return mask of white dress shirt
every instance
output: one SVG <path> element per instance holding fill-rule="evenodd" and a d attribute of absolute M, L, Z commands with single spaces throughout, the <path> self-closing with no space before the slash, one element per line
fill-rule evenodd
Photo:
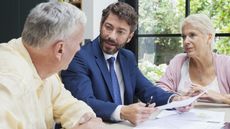
<path fill-rule="evenodd" d="M 115 57 L 115 68 L 114 68 L 116 73 L 119 85 L 120 91 L 120 95 L 122 96 L 120 96 L 122 101 L 122 105 L 119 105 L 112 114 L 111 119 L 117 121 L 121 121 L 120 115 L 120 111 L 122 106 L 124 103 L 124 83 L 122 74 L 120 66 L 118 60 L 117 62 L 117 58 L 118 52 L 112 55 L 108 55 L 110 54 L 103 53 L 107 64 L 108 69 L 109 71 L 109 64 L 107 60 L 112 57 Z"/>

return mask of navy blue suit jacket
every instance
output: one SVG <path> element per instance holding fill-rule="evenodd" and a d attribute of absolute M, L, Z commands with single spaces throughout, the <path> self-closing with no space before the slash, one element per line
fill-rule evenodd
<path fill-rule="evenodd" d="M 65 84 L 66 89 L 70 90 L 73 96 L 77 98 L 86 102 L 95 111 L 96 115 L 104 120 L 110 120 L 111 116 L 115 109 L 118 105 L 114 103 L 113 98 L 113 93 L 111 85 L 111 80 L 110 76 L 103 53 L 99 45 L 99 39 L 97 38 L 92 42 L 90 42 L 83 46 L 79 52 L 77 53 L 66 71 L 62 71 L 61 75 L 63 83 Z M 134 103 L 135 98 L 139 99 L 143 102 L 148 102 L 150 98 L 153 94 L 154 102 L 158 105 L 167 104 L 168 99 L 172 94 L 164 91 L 161 89 L 153 85 L 150 81 L 145 78 L 138 68 L 137 65 L 134 54 L 130 51 L 123 48 L 119 50 L 117 58 L 119 62 L 124 82 L 124 104 L 127 105 Z"/>

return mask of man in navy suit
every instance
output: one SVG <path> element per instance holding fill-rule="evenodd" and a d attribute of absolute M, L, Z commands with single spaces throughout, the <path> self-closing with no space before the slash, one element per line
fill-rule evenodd
<path fill-rule="evenodd" d="M 73 96 L 86 102 L 95 111 L 96 115 L 106 121 L 118 121 L 127 120 L 135 125 L 148 119 L 151 114 L 156 110 L 155 106 L 162 105 L 175 100 L 181 99 L 182 98 L 171 93 L 166 92 L 155 86 L 148 80 L 144 77 L 138 68 L 135 58 L 135 56 L 131 51 L 121 48 L 131 40 L 137 27 L 137 15 L 134 9 L 130 6 L 122 2 L 118 2 L 110 5 L 105 9 L 103 11 L 100 28 L 100 36 L 93 41 L 84 45 L 81 49 L 75 56 L 67 70 L 62 72 L 61 76 L 66 88 L 71 91 Z M 115 70 L 119 86 L 119 95 L 121 102 L 119 103 L 115 102 L 116 98 L 114 91 L 111 77 L 109 69 L 109 64 L 107 60 L 111 57 L 115 57 Z M 153 103 L 146 107 L 146 104 L 150 99 L 151 97 Z M 140 101 L 139 102 L 135 101 L 137 97 Z"/>

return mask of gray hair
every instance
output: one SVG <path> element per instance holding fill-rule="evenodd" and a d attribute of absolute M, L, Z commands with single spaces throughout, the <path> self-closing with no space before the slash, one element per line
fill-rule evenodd
<path fill-rule="evenodd" d="M 22 42 L 34 47 L 42 47 L 48 45 L 48 43 L 57 41 L 58 40 L 63 40 L 73 33 L 74 29 L 75 29 L 81 25 L 85 26 L 86 22 L 86 17 L 84 13 L 79 9 L 73 5 L 70 4 L 65 2 L 44 2 L 46 3 L 41 3 L 36 6 L 36 7 L 32 9 L 26 20 L 22 34 Z"/>
<path fill-rule="evenodd" d="M 203 14 L 192 14 L 187 17 L 185 19 L 182 24 L 181 29 L 182 31 L 182 29 L 186 24 L 190 24 L 198 29 L 201 33 L 206 34 L 211 34 L 212 36 L 212 46 L 213 46 L 215 35 L 215 30 L 210 19 L 207 15 Z"/>

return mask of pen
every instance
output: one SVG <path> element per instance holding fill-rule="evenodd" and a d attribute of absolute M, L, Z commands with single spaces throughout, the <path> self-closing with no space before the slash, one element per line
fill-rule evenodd
<path fill-rule="evenodd" d="M 145 107 L 147 107 L 151 104 L 153 100 L 153 96 L 151 96 L 149 101 L 146 103 Z"/>

